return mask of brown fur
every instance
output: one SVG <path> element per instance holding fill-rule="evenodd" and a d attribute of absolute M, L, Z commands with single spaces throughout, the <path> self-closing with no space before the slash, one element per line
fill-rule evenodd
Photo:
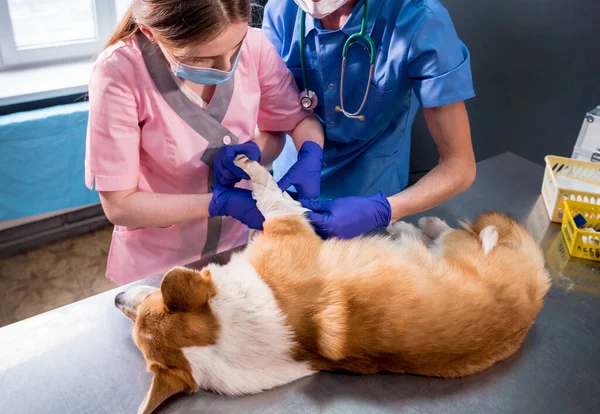
<path fill-rule="evenodd" d="M 197 390 L 190 366 L 180 349 L 191 346 L 207 346 L 215 343 L 219 333 L 219 325 L 208 304 L 208 300 L 217 293 L 209 271 L 197 272 L 182 268 L 174 268 L 164 276 L 160 289 L 146 297 L 134 313 L 126 313 L 134 322 L 133 339 L 145 358 L 149 369 L 154 375 L 152 385 L 139 411 L 144 414 L 151 413 L 165 399 L 179 392 L 193 392 Z"/>
<path fill-rule="evenodd" d="M 435 256 L 421 238 L 405 234 L 396 240 L 388 237 L 322 241 L 315 233 L 305 217 L 298 215 L 273 218 L 264 222 L 264 232 L 253 237 L 244 254 L 266 284 L 270 287 L 294 334 L 297 344 L 292 355 L 297 361 L 308 362 L 314 370 L 345 370 L 366 374 L 384 371 L 442 377 L 459 377 L 479 372 L 510 356 L 518 350 L 540 309 L 549 286 L 549 280 L 541 251 L 525 229 L 514 220 L 500 213 L 485 213 L 472 224 L 464 224 L 465 230 L 452 230 L 442 239 L 443 257 Z M 155 375 L 153 384 L 139 412 L 150 413 L 161 401 L 178 392 L 194 390 L 196 386 L 188 363 L 180 348 L 214 344 L 218 340 L 220 327 L 210 308 L 209 299 L 218 293 L 209 272 L 175 268 L 165 275 L 160 290 L 150 294 L 135 310 L 123 310 L 135 322 L 134 339 Z M 484 253 L 482 230 L 492 225 L 498 232 L 497 244 L 491 243 L 488 253 Z"/>
<path fill-rule="evenodd" d="M 541 252 L 526 231 L 515 221 L 500 213 L 483 214 L 467 231 L 453 230 L 443 241 L 445 258 L 434 258 L 423 243 L 413 238 L 403 250 L 387 239 L 362 239 L 322 242 L 302 217 L 282 217 L 265 222 L 264 234 L 251 243 L 247 251 L 250 261 L 273 291 L 296 334 L 299 344 L 295 355 L 298 360 L 309 361 L 317 370 L 347 370 L 362 373 L 385 371 L 444 377 L 458 377 L 478 372 L 511 355 L 518 349 L 541 307 L 549 283 Z M 487 225 L 496 225 L 500 235 L 498 244 L 489 255 L 484 256 L 477 234 Z"/>

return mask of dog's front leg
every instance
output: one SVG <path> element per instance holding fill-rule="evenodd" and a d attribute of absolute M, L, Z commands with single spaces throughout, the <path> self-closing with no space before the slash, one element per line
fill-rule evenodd
<path fill-rule="evenodd" d="M 235 164 L 247 173 L 250 178 L 252 187 L 252 194 L 257 203 L 257 207 L 265 218 L 264 229 L 265 234 L 287 234 L 298 236 L 302 234 L 318 237 L 304 214 L 308 211 L 299 202 L 294 200 L 285 192 L 281 191 L 271 174 L 262 166 L 258 163 L 249 159 L 244 155 L 238 155 L 234 161 Z"/>
<path fill-rule="evenodd" d="M 251 181 L 253 198 L 257 201 L 257 207 L 264 217 L 263 231 L 249 245 L 246 250 L 246 254 L 251 263 L 264 280 L 271 281 L 288 279 L 291 283 L 295 283 L 294 279 L 305 280 L 307 275 L 318 273 L 318 260 L 319 250 L 323 242 L 315 232 L 305 215 L 306 210 L 286 193 L 281 191 L 273 178 L 265 168 L 244 156 L 238 156 L 234 163 L 249 175 Z"/>

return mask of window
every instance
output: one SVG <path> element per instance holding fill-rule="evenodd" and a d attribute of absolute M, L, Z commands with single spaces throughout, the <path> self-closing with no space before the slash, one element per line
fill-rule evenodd
<path fill-rule="evenodd" d="M 120 20 L 130 6 L 131 0 L 115 0 L 116 4 L 116 11 L 118 19 L 119 20 Z"/>
<path fill-rule="evenodd" d="M 90 57 L 100 52 L 104 43 L 117 23 L 127 9 L 131 0 L 0 0 L 0 67 L 28 65 L 71 59 Z"/>

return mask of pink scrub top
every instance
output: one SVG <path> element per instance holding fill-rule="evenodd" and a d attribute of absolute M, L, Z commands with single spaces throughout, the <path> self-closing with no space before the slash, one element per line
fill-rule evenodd
<path fill-rule="evenodd" d="M 230 81 L 217 86 L 213 97 L 205 111 L 189 99 L 177 85 L 156 44 L 147 40 L 141 33 L 106 49 L 99 57 L 94 67 L 89 86 L 90 111 L 87 138 L 85 167 L 86 185 L 99 191 L 120 191 L 137 187 L 140 191 L 177 194 L 210 193 L 214 178 L 212 167 L 214 157 L 222 145 L 242 143 L 253 139 L 256 127 L 264 131 L 289 131 L 310 114 L 300 108 L 295 81 L 276 51 L 260 30 L 250 28 L 241 50 L 241 56 L 235 75 Z M 161 228 L 134 228 L 115 226 L 107 264 L 107 278 L 121 285 L 163 272 L 176 265 L 182 265 L 245 244 L 248 236 L 248 228 L 231 217 L 217 217 L 192 221 Z"/>

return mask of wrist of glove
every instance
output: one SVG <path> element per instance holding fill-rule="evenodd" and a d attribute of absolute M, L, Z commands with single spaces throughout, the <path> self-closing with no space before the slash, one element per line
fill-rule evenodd
<path fill-rule="evenodd" d="M 261 158 L 261 154 L 260 147 L 255 143 L 250 141 L 245 143 L 237 145 L 230 145 L 222 147 L 217 154 L 213 164 L 216 184 L 220 186 L 229 187 L 234 185 L 243 179 L 249 179 L 248 175 L 241 169 L 234 164 L 233 162 L 237 155 L 244 154 L 250 159 L 255 161 L 260 162 Z"/>
<path fill-rule="evenodd" d="M 233 217 L 247 226 L 252 229 L 259 230 L 263 229 L 264 218 L 256 206 L 256 201 L 252 198 L 252 194 L 250 190 L 233 187 L 227 187 L 215 186 L 213 189 L 213 195 L 209 207 L 209 213 L 210 217 L 225 216 Z"/>
<path fill-rule="evenodd" d="M 292 185 L 296 188 L 299 198 L 304 199 L 317 199 L 320 195 L 320 187 L 323 149 L 316 143 L 312 141 L 306 141 L 299 150 L 298 155 L 298 160 L 283 177 L 279 180 L 278 185 L 282 191 L 287 191 Z"/>
<path fill-rule="evenodd" d="M 391 206 L 383 193 L 380 192 L 373 197 L 346 197 L 333 200 L 324 201 L 300 200 L 303 206 L 311 211 L 306 214 L 318 234 L 324 238 L 350 239 L 362 235 L 379 227 L 387 227 L 391 220 Z"/>

